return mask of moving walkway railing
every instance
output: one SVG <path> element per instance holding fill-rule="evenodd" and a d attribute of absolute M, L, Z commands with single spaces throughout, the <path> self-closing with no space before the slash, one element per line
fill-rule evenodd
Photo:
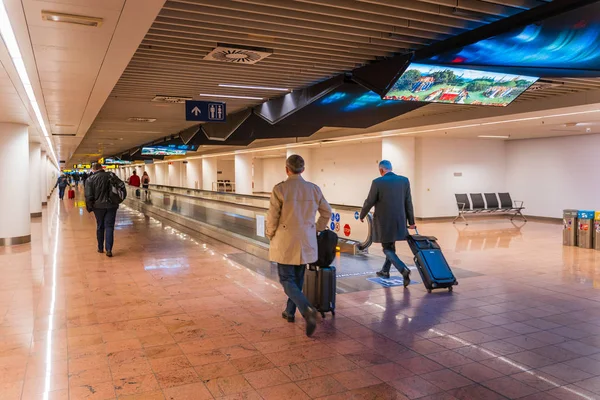
<path fill-rule="evenodd" d="M 244 237 L 268 244 L 268 240 L 264 235 L 266 216 L 269 206 L 269 198 L 265 196 L 236 194 L 160 185 L 150 185 L 149 189 L 128 186 L 128 198 L 132 201 L 137 201 L 219 229 L 225 230 Z M 359 221 L 360 207 L 331 204 L 334 211 L 332 218 L 329 222 L 329 229 L 337 232 L 341 242 L 353 244 L 359 251 L 366 251 L 372 243 L 372 215 L 368 214 L 364 224 Z M 135 196 L 138 189 L 140 197 Z"/>

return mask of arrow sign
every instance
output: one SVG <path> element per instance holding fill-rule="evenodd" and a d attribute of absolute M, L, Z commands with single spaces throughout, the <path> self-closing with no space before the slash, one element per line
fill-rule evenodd
<path fill-rule="evenodd" d="M 226 104 L 221 102 L 212 102 L 188 100 L 185 104 L 186 113 L 185 116 L 186 121 L 217 122 L 226 122 Z"/>

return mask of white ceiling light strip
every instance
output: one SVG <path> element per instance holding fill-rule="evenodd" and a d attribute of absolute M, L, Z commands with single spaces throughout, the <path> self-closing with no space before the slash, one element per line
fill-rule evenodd
<path fill-rule="evenodd" d="M 47 128 L 38 103 L 35 96 L 34 91 L 27 73 L 23 58 L 21 53 L 5 7 L 4 0 L 0 0 L 0 34 L 8 50 L 13 63 L 26 92 L 28 99 L 33 110 L 49 149 L 58 166 L 58 161 L 51 142 Z"/>
<path fill-rule="evenodd" d="M 238 99 L 257 100 L 263 100 L 263 98 L 261 97 L 245 96 L 231 95 L 211 94 L 200 94 L 199 96 L 203 97 L 222 98 Z"/>
<path fill-rule="evenodd" d="M 245 85 L 227 84 L 220 84 L 217 86 L 222 87 L 231 88 L 248 89 L 259 90 L 272 91 L 276 91 L 289 92 L 289 89 L 285 88 L 270 87 L 258 86 Z"/>

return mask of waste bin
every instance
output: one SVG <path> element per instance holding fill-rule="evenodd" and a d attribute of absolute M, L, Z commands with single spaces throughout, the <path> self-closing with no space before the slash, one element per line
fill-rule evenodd
<path fill-rule="evenodd" d="M 594 227 L 594 249 L 599 250 L 600 250 L 600 211 L 595 212 Z"/>
<path fill-rule="evenodd" d="M 594 217 L 595 211 L 580 210 L 578 213 L 578 239 L 577 237 L 578 246 L 581 248 L 591 249 L 593 246 Z"/>
<path fill-rule="evenodd" d="M 577 222 L 578 210 L 567 209 L 563 211 L 563 245 L 568 246 L 577 246 Z"/>

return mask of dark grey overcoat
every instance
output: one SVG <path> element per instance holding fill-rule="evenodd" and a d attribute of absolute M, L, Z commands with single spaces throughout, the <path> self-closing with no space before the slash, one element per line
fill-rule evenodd
<path fill-rule="evenodd" d="M 374 180 L 371 186 L 370 191 L 360 214 L 360 218 L 364 219 L 373 206 L 375 208 L 373 226 L 373 241 L 377 243 L 388 243 L 399 241 L 406 240 L 408 233 L 408 225 L 415 225 L 414 214 L 410 186 L 408 178 L 389 172 L 383 176 Z"/>

